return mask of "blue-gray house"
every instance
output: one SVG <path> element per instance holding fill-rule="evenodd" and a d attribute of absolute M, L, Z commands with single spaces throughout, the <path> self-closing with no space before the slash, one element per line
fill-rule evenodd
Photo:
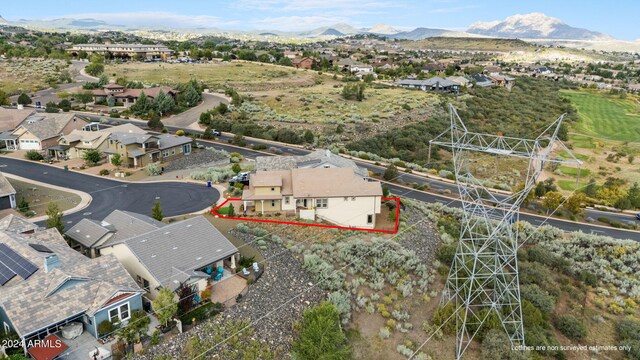
<path fill-rule="evenodd" d="M 73 322 L 81 323 L 86 331 L 97 337 L 97 325 L 104 320 L 115 322 L 125 322 L 130 318 L 133 311 L 142 309 L 142 291 L 125 269 L 114 256 L 104 256 L 94 259 L 90 259 L 70 248 L 56 229 L 50 229 L 29 234 L 23 234 L 0 230 L 0 331 L 10 332 L 15 331 L 26 344 L 30 340 L 42 339 L 60 331 L 61 327 Z"/>

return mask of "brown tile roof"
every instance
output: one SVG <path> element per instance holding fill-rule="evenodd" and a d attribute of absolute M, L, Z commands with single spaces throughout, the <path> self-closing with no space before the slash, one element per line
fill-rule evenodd
<path fill-rule="evenodd" d="M 14 129 L 28 117 L 35 112 L 35 110 L 29 109 L 8 109 L 0 107 L 0 132 L 8 131 Z"/>

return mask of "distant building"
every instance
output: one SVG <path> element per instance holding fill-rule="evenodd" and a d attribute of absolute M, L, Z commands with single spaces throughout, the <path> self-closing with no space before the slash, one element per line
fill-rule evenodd
<path fill-rule="evenodd" d="M 141 95 L 143 91 L 148 98 L 153 99 L 162 91 L 170 96 L 175 98 L 177 91 L 170 87 L 166 86 L 155 87 L 139 89 L 127 89 L 123 86 L 113 83 L 103 86 L 103 89 L 96 89 L 91 91 L 95 102 L 107 101 L 111 96 L 115 101 L 117 103 L 121 103 L 125 106 L 129 106 L 135 103 Z"/>
<path fill-rule="evenodd" d="M 458 94 L 460 89 L 460 83 L 438 77 L 433 77 L 428 79 L 423 80 L 411 79 L 407 79 L 396 81 L 394 84 L 398 86 L 403 87 L 422 90 L 423 91 L 446 92 Z"/>
<path fill-rule="evenodd" d="M 364 74 L 373 73 L 374 71 L 373 66 L 352 60 L 353 59 L 343 58 L 336 62 L 336 64 L 340 69 L 341 71 L 345 72 Z"/>
<path fill-rule="evenodd" d="M 481 87 L 490 87 L 494 85 L 490 78 L 483 74 L 477 73 L 479 74 L 475 74 L 471 75 L 471 77 L 474 83 L 474 86 Z"/>
<path fill-rule="evenodd" d="M 0 210 L 12 208 L 16 209 L 16 191 L 6 178 L 1 172 L 0 175 Z"/>
<path fill-rule="evenodd" d="M 311 69 L 315 61 L 314 59 L 307 57 L 303 58 L 297 58 L 292 60 L 292 63 L 294 67 L 304 69 Z"/>
<path fill-rule="evenodd" d="M 37 113 L 24 120 L 15 130 L 10 133 L 4 133 L 0 135 L 0 139 L 5 141 L 7 149 L 34 150 L 45 150 L 56 145 L 60 136 L 68 134 L 75 129 L 80 129 L 89 123 L 86 120 L 73 113 Z"/>
<path fill-rule="evenodd" d="M 82 50 L 83 51 L 90 55 L 92 54 L 109 55 L 115 58 L 131 58 L 137 55 L 146 58 L 156 58 L 165 59 L 172 56 L 173 51 L 164 45 L 153 45 L 131 44 L 76 44 L 66 51 L 76 58 Z"/>

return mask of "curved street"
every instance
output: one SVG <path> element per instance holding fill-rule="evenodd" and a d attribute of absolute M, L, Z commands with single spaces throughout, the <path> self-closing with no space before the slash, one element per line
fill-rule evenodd
<path fill-rule="evenodd" d="M 64 216 L 65 227 L 69 228 L 82 218 L 101 220 L 115 209 L 125 210 L 147 215 L 151 215 L 151 209 L 156 200 L 160 202 L 164 216 L 175 216 L 200 211 L 212 205 L 219 199 L 220 195 L 217 190 L 198 184 L 180 182 L 128 183 L 82 174 L 37 163 L 1 157 L 0 162 L 1 171 L 38 181 L 89 193 L 93 199 L 89 206 L 78 212 Z"/>

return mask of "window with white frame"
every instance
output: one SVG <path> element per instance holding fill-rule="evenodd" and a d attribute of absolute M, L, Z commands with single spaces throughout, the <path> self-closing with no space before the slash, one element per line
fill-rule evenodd
<path fill-rule="evenodd" d="M 191 150 L 191 144 L 184 144 L 183 147 L 183 153 L 186 154 L 190 154 Z"/>
<path fill-rule="evenodd" d="M 369 214 L 368 216 L 367 214 L 367 224 L 372 224 L 373 222 L 373 215 Z"/>
<path fill-rule="evenodd" d="M 128 302 L 120 306 L 109 310 L 109 321 L 114 322 L 121 322 L 130 318 L 129 308 L 129 304 Z"/>
<path fill-rule="evenodd" d="M 275 207 L 275 200 L 271 200 L 271 207 Z"/>
<path fill-rule="evenodd" d="M 162 153 L 163 157 L 168 157 L 169 155 L 169 150 L 163 150 Z"/>
<path fill-rule="evenodd" d="M 327 208 L 328 206 L 328 200 L 327 198 L 323 198 L 321 199 L 316 199 L 316 208 Z"/>
<path fill-rule="evenodd" d="M 285 198 L 284 196 L 284 203 L 288 205 L 289 203 L 290 205 L 290 199 L 287 195 Z"/>

